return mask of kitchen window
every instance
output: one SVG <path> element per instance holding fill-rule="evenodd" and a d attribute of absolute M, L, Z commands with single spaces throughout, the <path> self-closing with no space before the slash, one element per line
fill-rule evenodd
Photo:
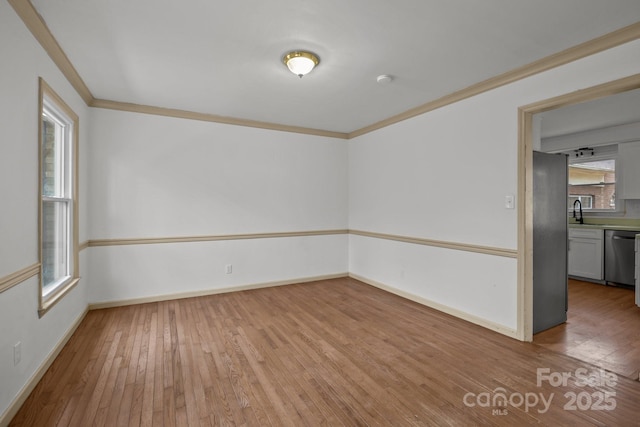
<path fill-rule="evenodd" d="M 576 200 L 580 201 L 583 209 L 592 209 L 593 207 L 593 196 L 589 195 L 569 195 L 569 204 L 570 208 L 572 208 Z"/>
<path fill-rule="evenodd" d="M 576 200 L 580 200 L 583 210 L 596 211 L 610 211 L 616 209 L 616 162 L 615 158 L 601 158 L 585 160 L 579 159 L 571 161 L 569 165 L 568 193 L 569 197 L 568 202 L 569 210 L 573 210 L 573 205 Z"/>
<path fill-rule="evenodd" d="M 78 187 L 77 182 L 78 117 L 50 87 L 41 78 L 40 84 L 39 155 L 40 208 L 39 212 L 40 224 L 40 263 L 41 267 L 39 300 L 39 315 L 43 315 L 58 301 L 78 283 L 78 263 L 77 200 Z"/>

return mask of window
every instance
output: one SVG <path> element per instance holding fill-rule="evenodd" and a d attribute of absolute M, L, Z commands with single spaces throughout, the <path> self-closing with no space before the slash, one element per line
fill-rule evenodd
<path fill-rule="evenodd" d="M 569 186 L 568 190 L 569 196 L 569 209 L 573 210 L 573 205 L 576 200 L 580 200 L 583 210 L 616 210 L 616 159 L 608 158 L 610 159 L 604 159 L 584 161 L 582 160 L 573 161 L 569 166 Z"/>
<path fill-rule="evenodd" d="M 569 204 L 570 208 L 572 208 L 576 200 L 579 200 L 583 209 L 592 209 L 593 207 L 593 196 L 591 195 L 569 195 Z"/>
<path fill-rule="evenodd" d="M 41 279 L 39 312 L 41 316 L 78 282 L 77 196 L 77 153 L 78 117 L 41 78 L 40 83 L 39 157 L 40 171 L 40 251 Z"/>

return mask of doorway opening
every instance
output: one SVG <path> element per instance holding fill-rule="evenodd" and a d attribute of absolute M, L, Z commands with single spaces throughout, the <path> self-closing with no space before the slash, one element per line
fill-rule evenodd
<path fill-rule="evenodd" d="M 526 341 L 533 341 L 533 207 L 533 152 L 538 143 L 540 136 L 534 126 L 535 115 L 567 106 L 579 104 L 640 88 L 640 73 L 632 76 L 527 105 L 519 108 L 518 182 L 518 314 L 518 337 Z"/>
<path fill-rule="evenodd" d="M 640 89 L 640 74 L 632 76 L 525 106 L 519 108 L 518 186 L 519 196 L 518 241 L 519 253 L 518 266 L 518 332 L 521 339 L 547 347 L 603 368 L 639 381 L 638 367 L 630 366 L 628 358 L 615 361 L 595 357 L 601 353 L 616 354 L 617 349 L 607 348 L 595 341 L 579 343 L 571 338 L 571 332 L 577 332 L 570 329 L 584 316 L 585 306 L 589 305 L 588 296 L 580 301 L 580 284 L 595 295 L 600 291 L 610 289 L 597 284 L 590 284 L 586 282 L 569 281 L 569 296 L 573 295 L 576 300 L 576 311 L 569 314 L 568 322 L 536 335 L 535 341 L 533 335 L 534 315 L 533 306 L 534 302 L 533 275 L 534 264 L 533 229 L 534 194 L 533 189 L 533 150 L 541 151 L 540 122 L 536 123 L 541 114 L 569 106 L 576 105 Z M 604 204 L 596 205 L 596 194 L 575 194 L 579 196 L 591 196 L 591 209 L 601 205 L 606 209 L 616 210 L 620 205 L 614 194 Z M 637 309 L 633 303 L 634 297 L 627 288 L 621 292 L 627 292 L 626 299 L 632 302 L 631 311 Z M 589 154 L 589 150 L 579 150 L 587 147 L 576 147 L 577 156 Z M 611 328 L 611 323 L 603 321 L 601 328 Z M 617 315 L 625 315 L 628 311 L 621 310 Z M 586 334 L 600 335 L 592 331 Z M 589 203 L 588 197 L 585 197 L 585 204 Z M 609 304 L 609 310 L 614 308 Z M 610 329 L 605 332 L 610 334 Z"/>

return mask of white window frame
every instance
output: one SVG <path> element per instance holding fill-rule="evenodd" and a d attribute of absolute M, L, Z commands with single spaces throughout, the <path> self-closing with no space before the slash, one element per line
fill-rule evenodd
<path fill-rule="evenodd" d="M 79 122 L 78 117 L 73 111 L 51 88 L 44 80 L 40 78 L 39 85 L 38 134 L 39 170 L 39 255 L 40 271 L 39 304 L 38 312 L 41 317 L 79 282 L 78 248 L 78 138 Z M 45 141 L 43 120 L 45 115 L 49 121 L 56 123 L 56 169 L 56 194 L 45 194 L 44 181 L 44 152 Z M 45 237 L 47 233 L 44 211 L 45 204 L 59 206 L 62 217 L 55 228 L 54 249 L 45 249 Z M 49 250 L 54 251 L 53 256 L 57 279 L 45 284 L 45 259 Z"/>

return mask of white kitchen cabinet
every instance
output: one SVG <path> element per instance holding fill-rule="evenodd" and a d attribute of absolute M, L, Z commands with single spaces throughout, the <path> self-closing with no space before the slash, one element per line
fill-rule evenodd
<path fill-rule="evenodd" d="M 624 199 L 640 199 L 640 142 L 634 142 L 630 143 L 621 143 L 618 147 L 618 158 L 621 165 L 621 173 L 620 178 L 622 186 L 619 198 Z"/>
<path fill-rule="evenodd" d="M 604 234 L 602 229 L 573 228 L 569 228 L 568 275 L 602 281 L 604 278 L 604 261 L 603 252 Z"/>

